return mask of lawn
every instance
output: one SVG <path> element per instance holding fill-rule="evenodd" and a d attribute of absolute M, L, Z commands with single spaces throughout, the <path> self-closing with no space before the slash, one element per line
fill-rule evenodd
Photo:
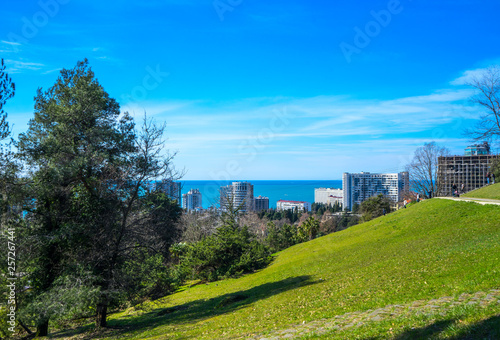
<path fill-rule="evenodd" d="M 363 224 L 289 248 L 277 254 L 273 263 L 259 272 L 236 279 L 191 286 L 178 293 L 144 305 L 141 309 L 132 309 L 110 316 L 111 329 L 103 333 L 87 334 L 91 338 L 122 339 L 228 339 L 261 336 L 298 325 L 306 325 L 348 314 L 378 309 L 390 305 L 402 306 L 401 315 L 369 325 L 360 324 L 356 327 L 307 336 L 309 338 L 328 339 L 332 338 L 413 339 L 420 333 L 423 339 L 438 335 L 448 339 L 470 332 L 485 323 L 499 326 L 500 302 L 483 308 L 473 304 L 453 306 L 444 313 L 431 312 L 418 313 L 418 309 L 408 308 L 417 301 L 425 301 L 444 297 L 461 300 L 461 296 L 500 288 L 500 207 L 465 202 L 431 199 Z M 68 337 L 82 330 L 55 334 L 51 337 Z"/>
<path fill-rule="evenodd" d="M 482 188 L 469 192 L 461 196 L 465 197 L 478 198 L 491 199 L 495 199 L 500 200 L 500 183 L 496 183 L 496 184 L 486 186 Z"/>

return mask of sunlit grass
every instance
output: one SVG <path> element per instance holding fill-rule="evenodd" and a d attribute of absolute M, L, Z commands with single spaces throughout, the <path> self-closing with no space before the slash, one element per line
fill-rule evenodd
<path fill-rule="evenodd" d="M 500 200 L 500 183 L 496 183 L 496 184 L 486 186 L 482 188 L 469 192 L 465 194 L 461 196 L 475 198 L 496 199 Z"/>
<path fill-rule="evenodd" d="M 435 199 L 425 201 L 375 220 L 305 243 L 297 245 L 277 254 L 274 261 L 268 268 L 241 278 L 193 286 L 173 295 L 145 305 L 143 310 L 132 309 L 112 316 L 109 323 L 114 329 L 107 334 L 108 338 L 145 339 L 205 339 L 244 338 L 286 328 L 293 325 L 352 312 L 378 308 L 393 304 L 403 304 L 418 300 L 471 293 L 500 287 L 500 207 Z M 427 326 L 433 321 L 416 318 L 407 322 L 403 319 L 394 322 L 393 334 Z M 353 330 L 351 335 L 362 334 L 384 338 L 390 325 L 382 322 L 371 330 Z M 495 316 L 500 310 L 488 309 L 478 316 L 476 311 L 466 312 L 460 318 L 476 322 Z"/>

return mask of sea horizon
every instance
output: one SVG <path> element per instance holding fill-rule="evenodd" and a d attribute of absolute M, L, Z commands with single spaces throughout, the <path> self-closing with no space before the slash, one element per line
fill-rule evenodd
<path fill-rule="evenodd" d="M 310 203 L 314 203 L 314 189 L 319 188 L 342 188 L 342 180 L 178 180 L 181 184 L 181 194 L 187 193 L 190 189 L 199 189 L 202 195 L 202 207 L 206 209 L 212 206 L 218 206 L 219 191 L 220 187 L 227 185 L 233 182 L 250 182 L 254 187 L 254 197 L 261 196 L 269 198 L 269 208 L 276 208 L 276 203 L 279 199 L 284 200 L 305 201 Z"/>

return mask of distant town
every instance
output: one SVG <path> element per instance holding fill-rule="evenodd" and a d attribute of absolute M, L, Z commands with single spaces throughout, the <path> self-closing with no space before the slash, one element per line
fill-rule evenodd
<path fill-rule="evenodd" d="M 389 198 L 396 208 L 401 207 L 404 200 L 411 200 L 417 198 L 429 198 L 433 193 L 425 192 L 416 192 L 412 187 L 408 171 L 396 173 L 373 173 L 369 172 L 351 173 L 344 173 L 342 179 L 342 188 L 315 188 L 314 197 L 314 203 L 330 206 L 339 205 L 344 210 L 351 211 L 355 205 L 359 205 L 371 197 L 381 194 Z M 438 157 L 437 196 L 453 196 L 460 186 L 461 192 L 466 192 L 483 187 L 489 183 L 488 173 L 492 160 L 498 156 L 492 154 L 488 143 L 469 145 L 465 150 L 463 155 L 445 156 Z M 219 209 L 227 210 L 229 206 L 238 207 L 240 213 L 251 212 L 258 212 L 270 209 L 269 198 L 265 196 L 254 197 L 254 187 L 249 181 L 235 181 L 228 185 L 220 187 L 220 194 Z M 153 184 L 174 199 L 186 210 L 192 212 L 202 212 L 202 194 L 198 188 L 192 188 L 186 193 L 181 195 L 181 186 L 180 182 L 167 181 Z M 311 211 L 311 202 L 303 201 L 299 196 L 293 200 L 277 200 L 276 205 L 276 211 L 293 210 L 307 212 Z"/>

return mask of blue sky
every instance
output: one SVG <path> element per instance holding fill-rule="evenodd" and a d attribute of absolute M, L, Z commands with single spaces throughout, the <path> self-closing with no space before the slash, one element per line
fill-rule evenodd
<path fill-rule="evenodd" d="M 78 60 L 88 58 L 97 77 L 109 94 L 120 102 L 123 111 L 129 111 L 140 120 L 145 111 L 159 122 L 167 122 L 167 148 L 178 153 L 174 161 L 177 167 L 186 169 L 185 179 L 221 180 L 226 179 L 340 179 L 344 171 L 395 172 L 404 168 L 416 148 L 431 140 L 446 146 L 454 153 L 461 154 L 470 141 L 461 131 L 474 124 L 480 113 L 468 100 L 472 93 L 464 83 L 487 66 L 500 63 L 499 22 L 500 3 L 496 1 L 428 1 L 420 0 L 359 1 L 165 0 L 161 1 L 26 0 L 5 2 L 0 18 L 0 57 L 5 59 L 9 73 L 17 87 L 16 96 L 5 106 L 16 135 L 24 131 L 33 113 L 33 98 L 38 87 L 46 89 L 54 83 L 61 68 L 73 68 Z"/>

